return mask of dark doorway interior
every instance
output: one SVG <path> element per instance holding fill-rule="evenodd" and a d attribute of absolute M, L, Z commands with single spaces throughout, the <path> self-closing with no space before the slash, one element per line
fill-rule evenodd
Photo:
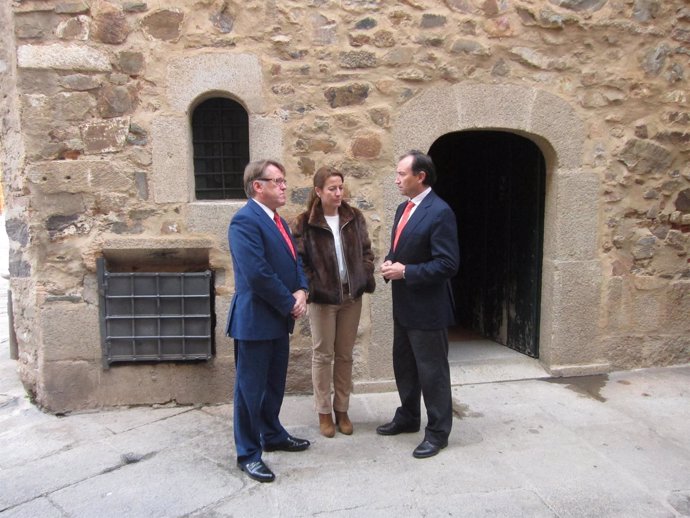
<path fill-rule="evenodd" d="M 495 131 L 470 131 L 446 134 L 434 143 L 429 152 L 437 167 L 439 178 L 434 190 L 451 205 L 457 215 L 461 257 L 460 271 L 453 282 L 457 309 L 457 321 L 461 329 L 456 333 L 482 336 L 533 357 L 538 357 L 545 170 L 544 158 L 538 147 L 528 139 L 512 133 Z"/>

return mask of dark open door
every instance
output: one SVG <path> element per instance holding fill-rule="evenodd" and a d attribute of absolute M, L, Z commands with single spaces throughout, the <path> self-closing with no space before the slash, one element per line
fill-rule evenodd
<path fill-rule="evenodd" d="M 439 179 L 435 189 L 451 206 L 457 215 L 461 257 L 460 271 L 454 282 L 458 325 L 532 357 L 538 357 L 545 165 L 542 153 L 536 145 L 528 139 L 508 132 L 486 131 L 449 133 L 437 140 L 429 151 L 438 169 Z"/>

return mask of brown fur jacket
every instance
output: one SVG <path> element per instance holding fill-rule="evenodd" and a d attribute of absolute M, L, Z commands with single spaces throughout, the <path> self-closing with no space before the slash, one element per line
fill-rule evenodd
<path fill-rule="evenodd" d="M 309 281 L 309 296 L 308 301 L 320 304 L 342 304 L 343 294 L 339 274 L 333 234 L 325 219 L 321 203 L 318 199 L 310 211 L 306 211 L 298 216 L 290 227 L 297 244 L 297 250 L 301 257 L 305 273 Z M 350 288 L 350 293 L 353 298 L 359 298 L 364 292 L 372 293 L 375 288 L 373 254 L 365 220 L 361 212 L 343 201 L 339 209 L 341 239 L 343 247 Z"/>

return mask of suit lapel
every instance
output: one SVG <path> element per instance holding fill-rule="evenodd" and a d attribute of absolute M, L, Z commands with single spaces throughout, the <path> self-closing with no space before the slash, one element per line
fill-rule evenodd
<path fill-rule="evenodd" d="M 271 235 L 274 242 L 280 242 L 287 255 L 294 261 L 296 259 L 292 254 L 285 240 L 279 230 L 276 224 L 266 213 L 261 206 L 260 206 L 252 199 L 250 199 L 251 203 L 250 206 L 256 215 L 258 220 L 268 231 Z M 281 217 L 283 225 L 291 239 L 293 238 L 289 232 L 288 227 L 284 219 Z M 295 247 L 294 239 L 293 241 L 293 247 Z"/>
<path fill-rule="evenodd" d="M 401 233 L 398 242 L 396 250 L 399 250 L 404 247 L 407 238 L 414 230 L 424 220 L 433 201 L 434 192 L 432 190 L 422 201 L 419 206 L 415 209 Z M 404 207 L 405 203 L 400 206 Z M 400 217 L 396 218 L 399 220 Z"/>

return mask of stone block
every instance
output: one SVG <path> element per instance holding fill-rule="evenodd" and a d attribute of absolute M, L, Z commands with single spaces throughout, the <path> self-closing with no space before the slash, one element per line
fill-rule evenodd
<path fill-rule="evenodd" d="M 690 344 L 690 302 L 690 280 L 684 279 L 671 282 L 665 292 L 665 297 L 663 297 L 663 306 L 664 312 L 659 324 L 660 329 L 667 333 L 680 333 L 686 335 Z"/>
<path fill-rule="evenodd" d="M 88 93 L 84 92 L 68 92 L 58 94 L 51 99 L 51 112 L 53 117 L 59 121 L 77 121 L 88 117 L 96 105 L 95 99 Z"/>
<path fill-rule="evenodd" d="M 567 365 L 553 364 L 548 366 L 548 371 L 552 376 L 565 378 L 585 376 L 591 376 L 609 373 L 613 368 L 612 364 L 607 361 L 602 363 L 590 364 L 571 364 Z"/>
<path fill-rule="evenodd" d="M 82 2 L 59 2 L 55 7 L 55 13 L 62 14 L 76 14 L 87 13 L 89 10 L 89 5 Z"/>
<path fill-rule="evenodd" d="M 279 119 L 260 116 L 253 114 L 249 114 L 249 146 L 251 155 L 249 160 L 268 159 L 283 161 L 283 140 L 282 135 L 283 131 Z"/>
<path fill-rule="evenodd" d="M 113 365 L 109 369 L 101 370 L 99 365 L 99 384 L 97 388 L 97 396 L 102 405 L 111 406 L 149 404 L 164 404 L 174 402 L 181 405 L 227 403 L 231 401 L 234 378 L 234 358 L 213 358 L 209 361 L 188 363 L 178 362 L 173 363 L 165 362 L 151 364 Z"/>
<path fill-rule="evenodd" d="M 262 70 L 257 56 L 250 54 L 208 53 L 206 54 L 187 56 L 171 61 L 168 70 L 168 93 L 171 107 L 179 113 L 186 113 L 199 96 L 212 92 L 225 92 L 230 93 L 244 105 L 250 113 L 256 114 L 265 112 L 264 101 L 262 94 Z"/>
<path fill-rule="evenodd" d="M 347 85 L 334 87 L 332 86 L 327 88 L 324 92 L 324 96 L 332 108 L 337 108 L 347 106 L 359 105 L 364 104 L 369 95 L 369 85 L 362 83 L 352 83 Z"/>
<path fill-rule="evenodd" d="M 50 9 L 38 9 L 31 12 L 22 13 L 17 12 L 14 21 L 14 31 L 7 31 L 15 34 L 18 40 L 24 40 L 43 41 L 47 40 L 51 37 L 58 18 Z"/>
<path fill-rule="evenodd" d="M 353 137 L 350 148 L 350 152 L 355 159 L 362 160 L 369 160 L 378 158 L 382 149 L 381 137 L 374 133 L 365 133 Z"/>
<path fill-rule="evenodd" d="M 131 76 L 135 76 L 139 75 L 143 72 L 145 64 L 145 59 L 144 54 L 140 52 L 123 51 L 118 54 L 118 67 L 122 72 Z"/>
<path fill-rule="evenodd" d="M 133 89 L 131 90 L 124 86 L 116 86 L 106 85 L 99 90 L 98 109 L 100 116 L 107 119 L 122 116 L 131 113 L 137 101 L 136 94 Z"/>
<path fill-rule="evenodd" d="M 540 136 L 547 141 L 554 151 L 557 162 L 554 166 L 563 169 L 573 169 L 581 167 L 583 159 L 583 148 L 586 135 L 583 121 L 576 114 L 571 104 L 559 97 L 543 90 L 537 90 L 535 96 L 529 126 L 530 133 Z"/>
<path fill-rule="evenodd" d="M 459 122 L 465 129 L 484 129 L 507 128 L 524 131 L 529 128 L 533 108 L 537 91 L 533 88 L 502 85 L 462 85 L 454 88 L 454 96 L 453 101 L 459 105 Z M 490 110 L 486 105 L 490 103 Z"/>
<path fill-rule="evenodd" d="M 399 47 L 391 50 L 384 55 L 381 60 L 382 65 L 395 67 L 409 65 L 414 62 L 415 54 L 413 49 L 404 47 Z"/>
<path fill-rule="evenodd" d="M 26 173 L 29 182 L 34 186 L 35 190 L 45 195 L 56 195 L 64 193 L 101 193 L 128 192 L 134 187 L 134 173 L 125 171 L 118 167 L 112 162 L 96 160 L 81 160 L 77 161 L 56 161 L 45 163 L 38 163 L 27 166 Z"/>
<path fill-rule="evenodd" d="M 86 154 L 92 154 L 111 153 L 120 151 L 124 148 L 129 130 L 130 120 L 126 117 L 86 123 L 80 127 L 84 144 Z"/>
<path fill-rule="evenodd" d="M 662 327 L 663 317 L 665 313 L 664 300 L 664 295 L 665 289 L 657 289 L 655 290 L 633 290 L 630 294 L 629 304 L 626 309 L 631 321 L 629 326 L 627 326 L 629 332 L 635 333 L 666 332 Z"/>
<path fill-rule="evenodd" d="M 56 71 L 48 69 L 18 69 L 16 78 L 17 87 L 22 93 L 22 97 L 34 95 L 48 96 L 58 94 L 61 90 L 60 86 L 65 80 Z"/>
<path fill-rule="evenodd" d="M 120 269 L 120 271 L 128 271 L 134 265 L 149 268 L 149 271 L 178 271 L 182 268 L 207 268 L 209 261 L 209 251 L 213 246 L 213 241 L 202 237 L 191 237 L 187 235 L 170 234 L 163 237 L 140 236 L 109 238 L 103 240 L 101 247 L 103 255 L 113 269 Z"/>
<path fill-rule="evenodd" d="M 83 91 L 94 90 L 100 86 L 102 82 L 99 78 L 84 74 L 72 74 L 70 75 L 59 77 L 59 84 L 67 89 L 79 91 Z"/>
<path fill-rule="evenodd" d="M 76 409 L 95 408 L 102 405 L 98 391 L 101 365 L 94 362 L 66 360 L 68 361 L 46 361 L 42 363 L 41 374 L 41 382 L 37 388 L 35 398 L 38 405 L 54 413 L 68 412 Z"/>
<path fill-rule="evenodd" d="M 59 23 L 55 30 L 55 33 L 57 37 L 63 40 L 70 40 L 87 41 L 91 31 L 91 26 L 89 17 L 85 15 L 75 16 Z"/>
<path fill-rule="evenodd" d="M 141 22 L 141 26 L 145 34 L 151 38 L 170 42 L 174 42 L 178 40 L 181 34 L 181 28 L 184 17 L 184 13 L 178 9 L 173 10 L 161 9 L 153 12 L 144 17 Z"/>
<path fill-rule="evenodd" d="M 307 349 L 297 349 L 291 346 L 290 357 L 288 367 L 286 387 L 286 392 L 293 394 L 308 394 L 312 393 L 312 377 L 311 373 L 312 359 L 311 348 Z"/>
<path fill-rule="evenodd" d="M 545 259 L 543 265 L 542 284 L 542 320 L 540 328 L 540 357 L 547 367 L 551 365 L 591 364 L 605 362 L 606 357 L 599 343 L 599 314 L 601 295 L 601 265 L 598 260 L 584 261 L 553 261 Z"/>
<path fill-rule="evenodd" d="M 234 362 L 234 340 L 226 335 L 226 322 L 232 294 L 228 293 L 221 295 L 216 294 L 214 307 L 215 313 L 215 352 L 216 358 L 223 360 L 230 359 Z"/>
<path fill-rule="evenodd" d="M 228 235 L 228 229 L 230 221 L 239 209 L 245 205 L 246 201 L 229 201 L 213 201 L 205 202 L 201 201 L 188 204 L 187 209 L 187 220 L 186 224 L 189 231 L 200 234 L 207 234 L 211 236 L 215 243 L 217 248 L 224 251 L 229 254 Z"/>
<path fill-rule="evenodd" d="M 392 309 L 392 299 L 389 284 L 382 283 L 370 297 L 371 309 L 371 322 L 373 322 L 371 334 L 371 340 L 368 346 L 368 380 L 389 380 L 393 378 L 392 357 L 393 324 Z M 363 379 L 359 382 L 367 381 Z"/>
<path fill-rule="evenodd" d="M 153 173 L 150 178 L 150 185 L 154 201 L 158 203 L 181 202 L 187 202 L 192 199 L 193 189 L 193 175 L 192 152 L 190 148 L 191 136 L 188 119 L 183 116 L 168 116 L 160 115 L 153 120 L 151 131 L 153 150 Z"/>
<path fill-rule="evenodd" d="M 603 294 L 602 311 L 604 311 L 602 326 L 606 333 L 618 333 L 627 328 L 630 324 L 631 315 L 626 305 L 627 297 L 627 283 L 623 277 L 612 277 L 605 282 L 603 288 Z"/>
<path fill-rule="evenodd" d="M 93 26 L 92 31 L 92 39 L 99 42 L 114 45 L 124 43 L 132 30 L 129 23 L 126 15 L 119 9 L 108 3 L 99 3 L 92 7 Z"/>
<path fill-rule="evenodd" d="M 428 150 L 436 139 L 447 133 L 459 130 L 460 120 L 459 109 L 453 89 L 449 87 L 443 87 L 428 90 L 408 102 L 405 110 L 400 112 L 398 120 L 393 129 L 393 154 L 396 158 L 410 149 Z M 420 127 L 426 128 L 423 132 L 419 131 Z"/>
<path fill-rule="evenodd" d="M 339 56 L 339 62 L 341 67 L 348 69 L 356 69 L 373 68 L 377 66 L 377 58 L 375 53 L 364 51 L 349 51 L 345 52 L 341 52 Z"/>
<path fill-rule="evenodd" d="M 45 306 L 41 314 L 41 334 L 44 345 L 43 350 L 43 360 L 49 362 L 58 361 L 81 360 L 97 364 L 102 356 L 99 315 L 98 307 L 90 304 L 54 303 Z"/>
<path fill-rule="evenodd" d="M 107 72 L 111 70 L 110 60 L 107 54 L 95 48 L 76 44 L 52 44 L 48 45 L 22 45 L 17 48 L 17 59 L 18 67 L 23 68 L 103 72 Z"/>
<path fill-rule="evenodd" d="M 32 190 L 33 198 L 38 208 L 36 212 L 40 217 L 45 218 L 52 215 L 60 214 L 64 215 L 71 214 L 75 214 L 79 212 L 84 212 L 89 203 L 85 198 L 88 198 L 82 193 L 74 193 L 66 192 L 51 194 L 44 194 L 39 190 Z"/>
<path fill-rule="evenodd" d="M 686 364 L 690 354 L 690 340 L 687 333 L 680 335 L 669 335 L 665 333 L 656 335 L 645 335 L 644 346 L 642 353 L 642 366 L 646 367 L 653 366 L 661 366 Z"/>
<path fill-rule="evenodd" d="M 687 334 L 678 335 L 662 334 L 623 333 L 613 335 L 603 336 L 601 340 L 602 346 L 606 353 L 613 368 L 618 369 L 631 369 L 644 368 L 652 366 L 663 366 L 685 364 L 690 353 L 690 342 L 687 338 Z"/>
<path fill-rule="evenodd" d="M 547 177 L 545 213 L 544 218 L 544 256 L 556 260 L 592 260 L 597 254 L 599 227 L 599 179 L 597 174 L 577 171 L 558 171 Z M 575 225 L 573 219 L 578 220 Z"/>

